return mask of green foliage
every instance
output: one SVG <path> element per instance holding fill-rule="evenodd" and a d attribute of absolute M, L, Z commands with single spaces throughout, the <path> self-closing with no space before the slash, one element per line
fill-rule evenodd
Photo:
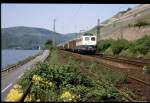
<path fill-rule="evenodd" d="M 140 39 L 136 40 L 137 41 L 130 42 L 126 40 L 122 39 L 119 39 L 115 41 L 116 40 L 111 40 L 111 43 L 110 40 L 102 40 L 102 41 L 98 43 L 97 48 L 98 51 L 100 52 L 104 52 L 104 54 L 111 55 L 118 55 L 132 57 L 140 57 L 149 58 L 150 46 L 150 36 L 146 35 Z"/>
<path fill-rule="evenodd" d="M 121 56 L 130 57 L 136 57 L 137 55 L 137 53 L 134 53 L 132 52 L 128 49 L 124 50 L 123 49 L 119 55 Z"/>
<path fill-rule="evenodd" d="M 146 74 L 150 74 L 150 65 L 146 66 L 144 66 L 143 69 L 144 70 Z"/>
<path fill-rule="evenodd" d="M 97 47 L 97 51 L 99 52 L 103 52 L 107 54 L 108 52 L 108 54 L 112 54 L 112 53 L 116 55 L 117 54 L 118 54 L 123 50 L 127 49 L 129 46 L 129 42 L 127 40 L 123 39 L 118 39 L 117 41 L 110 39 L 108 40 L 102 40 L 98 42 Z"/>
<path fill-rule="evenodd" d="M 121 82 L 126 83 L 127 81 L 127 74 L 123 73 L 119 73 L 115 71 L 102 67 L 98 66 L 99 65 L 95 63 L 94 66 L 88 66 L 90 69 L 91 70 L 95 72 L 96 74 L 100 76 L 100 78 L 101 78 L 108 82 L 112 84 L 117 84 L 115 83 Z M 94 63 L 89 63 L 92 64 Z"/>
<path fill-rule="evenodd" d="M 114 55 L 119 54 L 124 48 L 124 50 L 128 48 L 129 44 L 127 40 L 123 39 L 119 39 L 113 43 L 111 49 L 112 47 L 112 51 Z"/>
<path fill-rule="evenodd" d="M 52 40 L 47 40 L 45 43 L 45 48 L 50 49 L 48 50 L 52 50 L 53 47 L 52 44 L 53 46 L 52 42 L 53 44 Z"/>
<path fill-rule="evenodd" d="M 130 47 L 129 46 L 129 50 L 133 53 L 137 53 L 138 52 L 144 55 L 147 54 L 148 51 L 150 51 L 150 36 L 146 36 L 148 35 L 144 36 L 143 38 L 139 39 L 132 43 Z"/>
<path fill-rule="evenodd" d="M 47 62 L 48 60 L 49 64 L 59 64 L 58 59 L 59 61 L 58 52 L 59 51 L 53 49 L 52 51 L 51 49 L 50 57 L 49 55 Z"/>
<path fill-rule="evenodd" d="M 105 50 L 104 54 L 111 55 L 113 55 L 112 48 L 110 46 L 109 48 Z"/>
<path fill-rule="evenodd" d="M 145 55 L 144 56 L 145 59 L 150 59 L 150 52 L 149 52 Z"/>
<path fill-rule="evenodd" d="M 111 46 L 114 41 L 115 40 L 110 39 L 108 40 L 102 40 L 97 43 L 97 51 L 99 52 L 103 52 Z"/>

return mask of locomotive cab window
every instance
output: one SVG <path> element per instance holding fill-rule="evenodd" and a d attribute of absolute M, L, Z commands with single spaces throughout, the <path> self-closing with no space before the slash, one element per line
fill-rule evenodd
<path fill-rule="evenodd" d="M 92 36 L 91 41 L 95 41 L 95 37 L 93 37 Z"/>
<path fill-rule="evenodd" d="M 89 37 L 85 37 L 85 41 L 89 41 Z"/>

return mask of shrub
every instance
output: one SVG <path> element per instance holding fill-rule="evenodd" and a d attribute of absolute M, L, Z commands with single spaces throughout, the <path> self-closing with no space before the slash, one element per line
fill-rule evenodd
<path fill-rule="evenodd" d="M 144 56 L 145 59 L 150 59 L 150 52 L 149 52 L 145 55 Z"/>
<path fill-rule="evenodd" d="M 123 49 L 126 50 L 129 46 L 129 42 L 126 40 L 122 39 L 118 39 L 118 40 L 114 42 L 111 48 L 112 48 L 112 51 L 114 55 L 119 54 Z"/>
<path fill-rule="evenodd" d="M 110 47 L 106 50 L 105 50 L 104 54 L 111 55 L 113 55 L 112 48 Z"/>
<path fill-rule="evenodd" d="M 45 45 L 45 48 L 51 50 L 53 49 L 53 41 L 51 40 L 47 40 L 44 45 Z"/>
<path fill-rule="evenodd" d="M 128 49 L 124 50 L 123 49 L 119 55 L 121 56 L 132 57 L 136 57 L 137 55 L 137 54 L 132 52 Z"/>
<path fill-rule="evenodd" d="M 115 40 L 110 39 L 108 40 L 102 40 L 97 43 L 97 51 L 102 52 L 103 52 L 111 46 L 114 41 Z"/>
<path fill-rule="evenodd" d="M 136 53 L 139 52 L 144 55 L 147 54 L 148 51 L 150 51 L 150 36 L 146 36 L 148 35 L 144 36 L 143 38 L 139 39 L 132 43 L 130 47 L 128 48 L 130 49 L 132 53 Z"/>

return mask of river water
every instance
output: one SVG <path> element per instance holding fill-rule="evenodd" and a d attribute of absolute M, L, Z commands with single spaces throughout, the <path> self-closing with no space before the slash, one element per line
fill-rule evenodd
<path fill-rule="evenodd" d="M 1 69 L 5 68 L 7 65 L 13 64 L 17 63 L 17 62 L 25 59 L 30 56 L 32 56 L 38 53 L 39 52 L 41 51 L 39 50 L 1 50 L 2 56 L 1 61 L 2 59 L 1 64 Z"/>

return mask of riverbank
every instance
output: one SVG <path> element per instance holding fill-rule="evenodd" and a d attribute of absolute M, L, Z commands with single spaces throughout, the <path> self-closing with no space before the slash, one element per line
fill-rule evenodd
<path fill-rule="evenodd" d="M 32 67 L 35 66 L 33 65 L 37 63 L 38 65 L 38 62 L 42 62 L 47 58 L 49 54 L 49 50 L 44 50 L 44 52 L 42 53 L 43 54 L 36 57 L 34 58 L 36 59 L 31 60 L 23 65 L 22 66 L 18 66 L 16 69 L 9 71 L 11 72 L 4 72 L 6 73 L 2 74 L 1 79 L 1 99 L 3 102 L 5 98 L 9 91 L 9 89 L 10 91 L 15 83 L 16 85 L 16 83 L 20 78 L 24 77 L 24 73 L 25 75 L 27 70 L 28 71 L 32 70 Z M 16 94 L 15 92 L 14 94 Z"/>
<path fill-rule="evenodd" d="M 18 67 L 23 65 L 31 60 L 32 60 L 43 53 L 43 51 L 40 51 L 40 52 L 32 56 L 30 56 L 24 59 L 25 60 L 18 61 L 18 62 L 14 64 L 8 65 L 4 68 L 1 69 L 1 73 L 4 74 L 5 72 L 9 72 L 9 71 L 14 69 Z"/>

